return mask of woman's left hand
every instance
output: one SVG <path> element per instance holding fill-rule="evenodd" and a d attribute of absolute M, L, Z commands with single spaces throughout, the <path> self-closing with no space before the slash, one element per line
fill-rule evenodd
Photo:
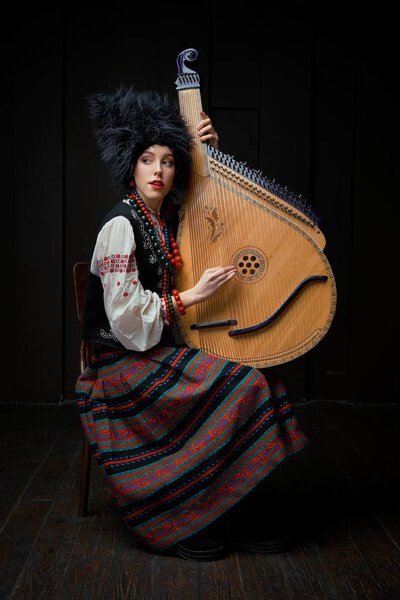
<path fill-rule="evenodd" d="M 218 134 L 214 128 L 212 124 L 211 120 L 205 112 L 201 110 L 200 115 L 201 119 L 199 123 L 197 128 L 199 137 L 202 142 L 206 142 L 210 145 L 216 148 L 220 147 L 219 146 L 219 138 Z"/>

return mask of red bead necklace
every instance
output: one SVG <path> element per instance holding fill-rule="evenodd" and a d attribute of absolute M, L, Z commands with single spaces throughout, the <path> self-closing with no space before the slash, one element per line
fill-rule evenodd
<path fill-rule="evenodd" d="M 131 191 L 128 196 L 129 202 L 144 222 L 146 227 L 149 229 L 150 237 L 156 252 L 156 254 L 162 264 L 171 272 L 175 269 L 180 270 L 182 267 L 183 260 L 180 254 L 179 247 L 175 239 L 169 230 L 164 220 L 157 214 L 157 218 L 164 235 L 164 239 L 160 236 L 158 236 L 150 213 L 147 207 L 136 191 Z"/>

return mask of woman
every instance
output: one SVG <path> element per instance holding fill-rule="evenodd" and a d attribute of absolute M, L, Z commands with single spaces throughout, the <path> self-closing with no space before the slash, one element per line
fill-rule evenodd
<path fill-rule="evenodd" d="M 93 343 L 94 355 L 90 365 L 78 379 L 77 392 L 82 422 L 91 447 L 110 482 L 126 524 L 137 539 L 156 552 L 171 551 L 183 558 L 198 560 L 214 560 L 224 556 L 227 544 L 227 526 L 236 546 L 262 552 L 286 550 L 287 536 L 245 540 L 239 533 L 240 507 L 247 507 L 267 475 L 287 456 L 303 448 L 306 440 L 285 397 L 284 387 L 274 377 L 269 381 L 256 369 L 218 358 L 179 343 L 174 333 L 174 316 L 216 294 L 235 276 L 235 266 L 219 265 L 207 269 L 193 288 L 179 291 L 174 288 L 174 273 L 183 266 L 174 230 L 168 223 L 182 198 L 190 173 L 191 138 L 175 103 L 155 92 L 135 90 L 131 87 L 108 94 L 95 94 L 89 98 L 89 113 L 103 158 L 110 164 L 113 181 L 125 188 L 125 196 L 105 217 L 101 223 L 90 267 L 82 336 Z M 216 145 L 218 137 L 209 118 L 202 112 L 198 132 L 201 140 Z"/>

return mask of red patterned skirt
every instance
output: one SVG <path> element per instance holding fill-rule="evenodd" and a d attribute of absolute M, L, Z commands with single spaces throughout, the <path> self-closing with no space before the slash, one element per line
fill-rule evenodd
<path fill-rule="evenodd" d="M 76 388 L 82 423 L 92 450 L 104 470 L 113 489 L 125 522 L 135 536 L 153 550 L 162 551 L 209 525 L 254 489 L 285 457 L 302 449 L 307 441 L 299 426 L 281 383 L 273 374 L 268 380 L 259 370 L 212 356 L 201 351 L 184 347 L 159 347 L 145 353 L 116 351 L 95 356 L 86 371 L 79 377 Z"/>

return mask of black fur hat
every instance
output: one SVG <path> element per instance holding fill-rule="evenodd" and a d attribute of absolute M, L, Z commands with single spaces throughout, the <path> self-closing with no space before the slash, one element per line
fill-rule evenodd
<path fill-rule="evenodd" d="M 139 91 L 131 87 L 120 86 L 115 92 L 108 94 L 102 93 L 92 94 L 87 98 L 89 117 L 93 124 L 94 137 L 100 147 L 102 159 L 109 164 L 112 180 L 117 185 L 128 186 L 137 160 L 144 150 L 153 144 L 168 146 L 173 152 L 176 164 L 174 187 L 179 191 L 184 191 L 189 176 L 191 140 L 188 130 L 180 114 L 177 102 L 172 102 L 168 97 L 151 90 Z"/>

